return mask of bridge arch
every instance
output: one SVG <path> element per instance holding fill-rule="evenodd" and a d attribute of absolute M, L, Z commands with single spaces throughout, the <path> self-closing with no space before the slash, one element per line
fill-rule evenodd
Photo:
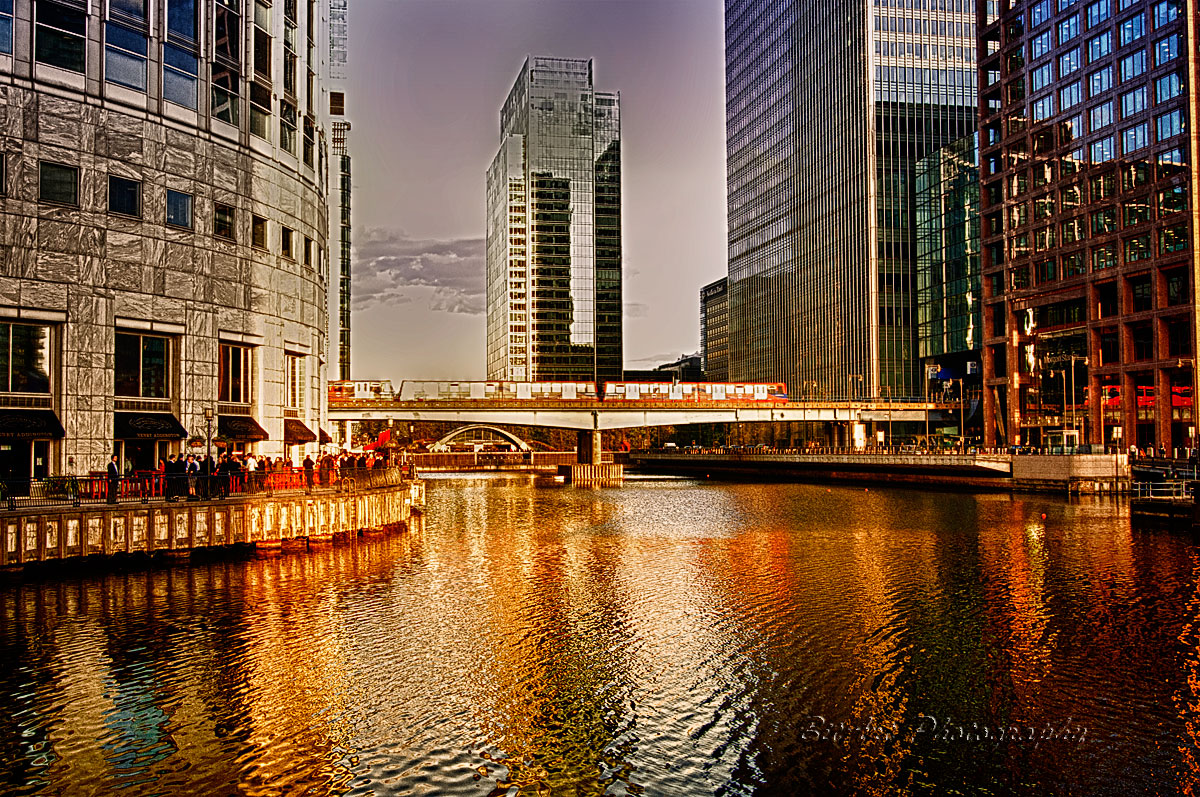
<path fill-rule="evenodd" d="M 481 424 L 474 424 L 455 429 L 430 446 L 430 451 L 438 451 L 445 450 L 455 440 L 463 436 L 478 432 L 485 431 L 493 433 L 515 445 L 519 451 L 531 451 L 529 444 L 512 433 L 499 427 Z"/>

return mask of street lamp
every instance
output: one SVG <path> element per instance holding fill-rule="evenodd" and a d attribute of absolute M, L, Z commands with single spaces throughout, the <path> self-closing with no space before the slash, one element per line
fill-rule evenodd
<path fill-rule="evenodd" d="M 864 382 L 864 376 L 861 374 L 848 374 L 848 385 L 850 388 L 850 399 L 853 400 L 862 392 L 861 389 L 857 391 L 853 388 L 856 383 L 861 387 Z"/>
<path fill-rule="evenodd" d="M 203 416 L 206 422 L 206 457 L 211 463 L 211 450 L 212 428 L 212 424 L 214 413 L 211 407 L 205 407 L 203 410 Z"/>

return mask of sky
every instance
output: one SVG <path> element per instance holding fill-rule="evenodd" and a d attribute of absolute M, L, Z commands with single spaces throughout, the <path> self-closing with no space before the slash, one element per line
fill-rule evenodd
<path fill-rule="evenodd" d="M 727 273 L 723 17 L 721 0 L 351 0 L 347 113 L 352 164 L 352 379 L 478 379 L 485 379 L 484 251 L 486 170 L 499 149 L 499 110 L 528 55 L 592 59 L 595 89 L 621 93 L 623 178 L 625 367 L 650 368 L 699 349 L 699 288 Z"/>

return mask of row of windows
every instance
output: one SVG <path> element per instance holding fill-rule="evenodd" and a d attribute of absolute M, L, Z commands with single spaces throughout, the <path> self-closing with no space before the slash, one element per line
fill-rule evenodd
<path fill-rule="evenodd" d="M 1023 263 L 1009 267 L 1009 288 L 1013 290 L 1028 288 L 1034 284 L 1032 278 L 1037 276 L 1039 283 L 1069 277 L 1085 274 L 1084 252 L 1080 251 L 1061 256 L 1038 260 L 1035 264 Z M 1088 253 L 1092 272 L 1117 267 L 1119 254 L 1127 265 L 1150 259 L 1154 253 L 1151 233 L 1141 235 L 1094 247 Z M 1189 247 L 1187 224 L 1178 224 L 1158 230 L 1158 254 L 1163 255 L 1186 251 Z M 1031 254 L 1028 244 L 1028 236 L 1024 236 L 1024 247 L 1017 255 Z M 1058 265 L 1061 260 L 1061 273 Z"/>
<path fill-rule="evenodd" d="M 78 167 L 46 161 L 39 161 L 39 201 L 79 207 Z M 109 174 L 108 210 L 112 213 L 142 219 L 143 182 Z M 169 226 L 190 230 L 194 228 L 194 195 L 167 188 L 165 223 Z M 300 256 L 307 267 L 321 260 L 321 254 L 312 238 L 304 236 L 301 252 L 296 251 L 300 245 L 298 234 L 293 229 L 280 225 L 279 252 L 283 257 L 294 260 Z M 214 201 L 212 235 L 230 241 L 236 241 L 237 235 L 236 208 Z M 258 249 L 269 250 L 268 235 L 268 220 L 258 215 L 251 215 L 251 245 Z"/>
<path fill-rule="evenodd" d="M 171 377 L 177 342 L 173 337 L 117 331 L 114 341 L 114 396 L 147 399 L 169 399 L 171 395 Z M 51 390 L 51 337 L 53 328 L 47 325 L 0 323 L 0 393 L 49 394 Z M 218 400 L 222 402 L 252 404 L 254 348 L 249 346 L 221 343 L 219 351 L 219 383 Z M 304 357 L 288 354 L 285 358 L 285 399 L 287 408 L 302 409 L 304 397 Z"/>
<path fill-rule="evenodd" d="M 104 81 L 142 92 L 147 91 L 150 35 L 145 0 L 111 0 L 112 19 L 105 23 Z M 194 110 L 198 108 L 199 69 L 200 59 L 196 45 L 196 0 L 167 0 L 168 41 L 162 43 L 162 94 L 165 101 Z M 87 15 L 84 10 L 48 0 L 36 0 L 34 60 L 65 70 L 86 74 Z M 212 117 L 237 126 L 240 88 L 240 3 L 236 0 L 216 0 L 214 48 L 215 62 L 212 66 Z M 271 68 L 270 4 L 255 0 L 254 63 L 257 80 L 250 84 L 250 131 L 258 137 L 269 140 L 272 109 Z M 316 130 L 313 114 L 314 90 L 313 73 L 310 68 L 308 84 L 309 111 L 301 125 L 295 101 L 280 99 L 278 145 L 295 156 L 302 129 L 302 158 L 305 164 L 314 166 Z M 296 95 L 296 46 L 295 2 L 285 2 L 284 90 L 287 95 Z M 11 0 L 0 0 L 0 51 L 12 52 Z M 308 51 L 311 64 L 315 54 L 310 32 Z M 309 19 L 313 19 L 313 8 L 309 2 Z"/>

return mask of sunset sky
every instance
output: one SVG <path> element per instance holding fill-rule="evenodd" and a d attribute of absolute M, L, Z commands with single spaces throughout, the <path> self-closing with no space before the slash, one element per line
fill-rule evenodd
<path fill-rule="evenodd" d="M 723 18 L 720 0 L 351 0 L 348 117 L 352 123 L 354 253 L 352 375 L 355 379 L 484 378 L 484 297 L 485 171 L 499 148 L 499 109 L 527 55 L 593 59 L 596 89 L 621 92 L 624 201 L 625 366 L 649 368 L 699 349 L 698 289 L 726 272 Z"/>

